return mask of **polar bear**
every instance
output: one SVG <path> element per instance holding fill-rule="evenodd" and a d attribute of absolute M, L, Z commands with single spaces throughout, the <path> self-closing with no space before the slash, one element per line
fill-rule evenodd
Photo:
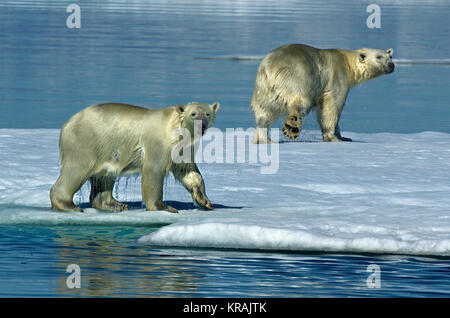
<path fill-rule="evenodd" d="M 204 181 L 194 161 L 174 163 L 172 150 L 180 141 L 180 134 L 176 134 L 177 128 L 186 129 L 192 137 L 191 144 L 196 142 L 195 138 L 200 138 L 213 123 L 220 104 L 216 102 L 210 105 L 191 101 L 187 106 L 181 105 L 159 109 L 150 109 L 121 103 L 107 103 L 90 106 L 76 114 L 65 123 L 61 130 L 59 142 L 61 169 L 60 175 L 50 191 L 50 199 L 53 208 L 62 211 L 83 211 L 73 203 L 73 196 L 88 179 L 91 185 L 90 201 L 93 207 L 103 210 L 118 211 L 127 210 L 128 206 L 115 200 L 112 195 L 115 180 L 119 175 L 142 173 L 142 196 L 148 210 L 164 210 L 176 213 L 176 209 L 162 203 L 164 177 L 171 171 L 174 176 L 191 194 L 194 201 L 206 209 L 214 208 L 206 195 Z M 195 130 L 202 132 L 195 134 Z"/>
<path fill-rule="evenodd" d="M 289 139 L 295 139 L 299 136 L 302 126 L 302 120 L 313 108 L 317 107 L 318 120 L 322 131 L 323 141 L 351 141 L 351 139 L 342 137 L 338 123 L 342 111 L 350 88 L 382 75 L 392 73 L 395 67 L 392 61 L 393 49 L 384 50 L 365 48 L 352 51 L 339 49 L 320 49 L 300 44 L 289 44 L 276 48 L 264 57 L 258 69 L 251 103 L 251 107 L 255 115 L 256 129 L 253 142 L 258 143 L 271 143 L 267 131 L 273 121 L 283 114 L 288 115 L 283 125 L 283 134 Z"/>

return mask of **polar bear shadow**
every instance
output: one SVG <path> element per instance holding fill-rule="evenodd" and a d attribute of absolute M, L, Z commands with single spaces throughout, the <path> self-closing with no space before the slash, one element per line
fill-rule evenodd
<path fill-rule="evenodd" d="M 323 143 L 322 135 L 316 131 L 314 130 L 306 130 L 301 133 L 299 138 L 297 139 L 278 138 L 278 141 L 274 141 L 272 142 L 276 142 L 280 144 L 301 143 Z M 344 143 L 348 142 L 353 143 L 366 143 L 366 141 L 361 140 L 357 140 L 353 138 L 351 141 L 341 141 Z"/>
<path fill-rule="evenodd" d="M 307 139 L 303 140 L 299 139 L 301 140 L 279 140 L 278 142 L 279 144 L 302 143 L 323 143 L 323 141 L 321 140 L 309 140 Z M 351 143 L 368 143 L 365 141 L 352 139 Z"/>
<path fill-rule="evenodd" d="M 163 202 L 173 207 L 178 210 L 202 210 L 204 209 L 196 205 L 192 202 L 188 202 L 174 201 L 168 200 Z M 127 202 L 122 202 L 129 206 L 129 210 L 137 210 L 142 209 L 145 207 L 143 202 L 139 201 L 129 201 Z M 214 209 L 242 209 L 242 206 L 231 206 L 214 203 Z M 83 202 L 79 204 L 80 208 L 84 209 L 88 208 L 92 208 L 91 203 L 87 202 Z"/>

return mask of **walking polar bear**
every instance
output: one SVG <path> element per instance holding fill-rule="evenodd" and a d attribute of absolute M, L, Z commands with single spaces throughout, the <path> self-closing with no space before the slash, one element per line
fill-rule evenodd
<path fill-rule="evenodd" d="M 115 200 L 111 194 L 117 177 L 124 174 L 142 173 L 142 196 L 148 210 L 164 210 L 176 213 L 176 209 L 163 203 L 163 184 L 165 176 L 171 171 L 176 179 L 190 192 L 194 201 L 208 210 L 214 207 L 206 195 L 204 181 L 194 161 L 175 163 L 172 157 L 172 151 L 179 143 L 181 135 L 173 133 L 178 128 L 186 128 L 192 138 L 188 142 L 195 143 L 196 132 L 201 131 L 201 136 L 212 125 L 220 105 L 216 102 L 210 105 L 193 102 L 185 106 L 181 105 L 155 110 L 126 104 L 108 103 L 91 106 L 76 114 L 66 122 L 61 130 L 59 143 L 61 166 L 61 174 L 51 189 L 50 196 L 52 207 L 62 211 L 83 211 L 73 203 L 73 196 L 88 179 L 91 184 L 90 201 L 93 207 L 103 210 L 120 211 L 128 209 L 128 206 Z"/>
<path fill-rule="evenodd" d="M 338 123 L 350 88 L 382 75 L 392 73 L 395 67 L 392 61 L 393 49 L 383 50 L 364 48 L 352 51 L 337 49 L 318 49 L 310 46 L 299 44 L 288 44 L 275 49 L 265 56 L 258 69 L 251 103 L 251 107 L 255 115 L 256 129 L 253 142 L 258 143 L 271 143 L 267 130 L 273 121 L 283 114 L 288 115 L 283 125 L 283 134 L 289 139 L 296 139 L 299 135 L 302 128 L 302 120 L 313 108 L 317 106 L 318 120 L 322 131 L 323 141 L 351 141 L 351 139 L 342 137 Z"/>

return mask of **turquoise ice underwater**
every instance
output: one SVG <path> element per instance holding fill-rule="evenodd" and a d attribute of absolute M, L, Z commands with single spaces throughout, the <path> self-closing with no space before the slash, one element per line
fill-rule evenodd
<path fill-rule="evenodd" d="M 447 18 L 450 10 L 445 2 L 381 3 L 383 28 L 369 31 L 365 26 L 367 4 L 351 0 L 336 6 L 321 1 L 301 2 L 214 2 L 135 2 L 126 5 L 125 1 L 82 2 L 82 28 L 76 31 L 65 28 L 66 4 L 55 1 L 31 2 L 6 1 L 0 4 L 2 67 L 0 71 L 1 104 L 0 135 L 0 296 L 450 296 L 450 169 L 450 130 L 447 98 L 450 74 Z M 222 103 L 215 127 L 253 127 L 253 116 L 249 107 L 258 58 L 274 47 L 295 41 L 321 47 L 394 47 L 394 58 L 412 62 L 433 59 L 442 65 L 398 64 L 395 72 L 354 89 L 348 99 L 341 122 L 343 134 L 354 139 L 354 143 L 322 144 L 313 113 L 309 116 L 300 142 L 280 144 L 280 169 L 276 175 L 261 175 L 257 164 L 200 164 L 209 196 L 217 208 L 210 212 L 195 209 L 187 192 L 170 178 L 165 187 L 165 199 L 183 211 L 179 215 L 141 210 L 139 178 L 121 179 L 115 191 L 119 199 L 134 203 L 134 210 L 116 215 L 91 209 L 86 204 L 89 191 L 86 185 L 74 200 L 88 208 L 85 214 L 51 212 L 47 192 L 58 175 L 58 129 L 73 114 L 88 105 L 111 100 L 158 108 L 194 100 Z M 83 273 L 81 289 L 67 289 L 67 265 L 79 264 Z M 366 284 L 369 263 L 381 267 L 381 289 L 369 289 Z"/>

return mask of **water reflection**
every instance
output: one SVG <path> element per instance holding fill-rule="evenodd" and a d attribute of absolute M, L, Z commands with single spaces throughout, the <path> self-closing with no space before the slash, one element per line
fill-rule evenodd
<path fill-rule="evenodd" d="M 149 232 L 149 229 L 129 228 L 100 228 L 96 227 L 76 228 L 67 227 L 56 230 L 56 236 L 54 240 L 58 245 L 57 266 L 63 272 L 70 263 L 78 264 L 81 269 L 81 289 L 69 289 L 66 285 L 66 279 L 69 274 L 58 276 L 58 282 L 57 293 L 61 295 L 74 296 L 113 296 L 118 297 L 126 295 L 147 296 L 162 296 L 193 293 L 204 276 L 202 272 L 196 271 L 195 262 L 187 258 L 181 258 L 174 256 L 149 252 L 145 249 L 134 246 L 124 245 L 124 242 Z"/>

